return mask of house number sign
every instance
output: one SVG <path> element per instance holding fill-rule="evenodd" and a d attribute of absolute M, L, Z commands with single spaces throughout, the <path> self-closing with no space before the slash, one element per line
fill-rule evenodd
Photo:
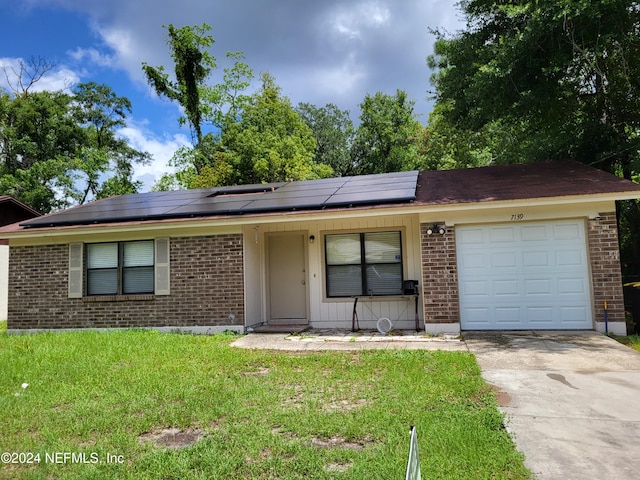
<path fill-rule="evenodd" d="M 524 214 L 522 213 L 511 214 L 511 221 L 520 221 L 524 219 Z"/>

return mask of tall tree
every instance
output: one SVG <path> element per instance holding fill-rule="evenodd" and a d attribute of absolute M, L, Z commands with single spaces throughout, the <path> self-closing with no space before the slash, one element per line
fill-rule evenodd
<path fill-rule="evenodd" d="M 240 52 L 228 52 L 226 56 L 234 61 L 233 67 L 224 69 L 223 82 L 209 86 L 208 81 L 212 73 L 217 67 L 217 60 L 208 50 L 215 42 L 214 38 L 208 33 L 212 28 L 204 22 L 201 26 L 186 26 L 178 28 L 171 24 L 165 27 L 169 35 L 168 44 L 174 64 L 174 79 L 170 77 L 163 66 L 153 67 L 143 62 L 143 70 L 148 82 L 158 94 L 178 103 L 185 110 L 185 116 L 178 119 L 181 125 L 187 124 L 191 131 L 193 151 L 180 151 L 175 163 L 180 164 L 186 160 L 190 161 L 197 174 L 210 162 L 205 153 L 197 150 L 204 146 L 203 141 L 206 134 L 203 129 L 206 124 L 211 123 L 218 129 L 223 128 L 228 121 L 228 117 L 235 119 L 248 96 L 241 94 L 248 86 L 253 75 L 252 71 L 244 61 L 244 54 Z"/>
<path fill-rule="evenodd" d="M 586 0 L 540 0 L 497 2 L 490 0 L 463 0 L 459 4 L 466 19 L 466 29 L 454 35 L 438 34 L 434 56 L 429 59 L 430 66 L 437 69 L 433 77 L 437 105 L 444 105 L 442 126 L 454 132 L 476 132 L 486 136 L 493 161 L 503 163 L 543 160 L 570 157 L 631 179 L 639 172 L 640 162 L 640 2 L 631 0 L 590 1 Z M 631 229 L 622 231 L 623 263 L 629 272 L 640 273 L 640 258 L 625 251 L 625 237 L 637 239 L 640 235 L 640 211 L 636 201 L 621 209 L 621 225 Z"/>
<path fill-rule="evenodd" d="M 299 103 L 296 111 L 311 129 L 316 141 L 316 147 L 314 161 L 319 164 L 325 164 L 332 167 L 336 176 L 343 176 L 351 174 L 353 169 L 350 156 L 350 151 L 354 138 L 355 130 L 348 111 L 339 110 L 335 104 L 328 104 L 322 108 L 308 103 Z"/>
<path fill-rule="evenodd" d="M 467 20 L 467 29 L 453 36 L 440 35 L 435 47 L 436 55 L 430 59 L 431 66 L 439 69 L 433 76 L 437 103 L 451 105 L 445 115 L 454 126 L 476 131 L 493 126 L 501 131 L 508 127 L 511 140 L 501 159 L 506 162 L 571 157 L 615 171 L 619 167 L 627 179 L 637 170 L 640 120 L 640 41 L 637 33 L 640 26 L 640 10 L 638 1 L 612 0 L 595 2 L 583 0 L 550 0 L 497 2 L 486 0 L 472 0 L 459 3 Z"/>
<path fill-rule="evenodd" d="M 76 156 L 84 141 L 84 135 L 82 129 L 69 114 L 72 102 L 71 96 L 61 92 L 51 92 L 43 91 L 12 97 L 5 93 L 0 100 L 0 157 L 2 165 L 0 169 L 0 192 L 10 195 L 42 212 L 47 212 L 67 205 L 65 198 L 73 188 L 73 183 L 67 173 L 74 163 Z"/>
<path fill-rule="evenodd" d="M 216 59 L 206 49 L 213 45 L 214 41 L 213 36 L 205 34 L 211 27 L 205 23 L 200 26 L 185 26 L 177 29 L 172 23 L 165 27 L 169 34 L 168 44 L 174 64 L 175 81 L 170 79 L 163 66 L 152 67 L 143 62 L 143 70 L 149 83 L 159 95 L 165 96 L 172 100 L 176 101 L 184 108 L 186 117 L 180 119 L 181 124 L 188 123 L 195 145 L 199 144 L 202 138 L 202 131 L 203 113 L 201 105 L 201 92 L 212 70 L 216 68 Z"/>
<path fill-rule="evenodd" d="M 77 85 L 72 95 L 62 92 L 31 92 L 27 89 L 15 96 L 0 94 L 0 193 L 10 195 L 44 213 L 99 197 L 138 191 L 139 184 L 132 180 L 133 164 L 149 160 L 148 153 L 135 150 L 117 135 L 117 129 L 125 125 L 126 114 L 132 109 L 129 100 L 118 96 L 107 86 L 90 83 Z"/>
<path fill-rule="evenodd" d="M 313 162 L 316 143 L 311 130 L 293 108 L 288 98 L 281 95 L 281 90 L 271 75 L 264 73 L 261 78 L 262 86 L 249 100 L 242 111 L 238 121 L 232 121 L 223 128 L 220 136 L 207 145 L 210 150 L 210 155 L 215 161 L 203 170 L 195 181 L 195 185 L 202 186 L 232 184 L 249 184 L 265 182 L 312 179 L 331 176 L 333 172 L 330 166 Z"/>
<path fill-rule="evenodd" d="M 117 129 L 126 126 L 126 117 L 132 110 L 131 102 L 125 97 L 117 96 L 111 87 L 90 82 L 77 85 L 73 93 L 73 115 L 78 124 L 84 128 L 85 142 L 77 156 L 76 170 L 80 173 L 75 180 L 77 190 L 74 194 L 76 201 L 81 204 L 89 198 L 99 198 L 137 192 L 141 186 L 141 182 L 133 182 L 132 177 L 134 165 L 148 163 L 151 157 L 148 153 L 134 149 L 122 138 L 117 135 Z M 105 176 L 106 172 L 111 172 L 112 176 Z"/>
<path fill-rule="evenodd" d="M 361 174 L 382 173 L 414 169 L 419 162 L 419 139 L 422 127 L 414 112 L 414 102 L 409 99 L 405 91 L 397 90 L 394 96 L 379 92 L 372 96 L 368 94 L 360 105 L 361 111 L 360 118 L 361 122 L 357 130 L 351 153 L 354 174 Z"/>

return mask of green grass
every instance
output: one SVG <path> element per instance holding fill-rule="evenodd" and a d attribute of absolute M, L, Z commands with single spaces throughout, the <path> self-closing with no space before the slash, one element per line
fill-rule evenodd
<path fill-rule="evenodd" d="M 246 479 L 403 479 L 407 461 L 410 424 L 418 429 L 422 479 L 527 479 L 529 474 L 504 427 L 491 390 L 483 381 L 473 355 L 459 352 L 395 351 L 327 352 L 307 354 L 241 350 L 229 347 L 231 337 L 178 335 L 144 331 L 104 333 L 86 332 L 19 336 L 0 334 L 0 452 L 30 452 L 41 455 L 39 465 L 0 465 L 0 478 L 41 479 Z M 168 427 L 202 430 L 206 437 L 188 447 L 169 450 L 138 438 Z M 46 463 L 46 455 L 58 452 L 84 453 L 87 459 L 98 458 L 101 464 Z M 105 463 L 106 454 L 123 456 L 124 464 Z"/>
<path fill-rule="evenodd" d="M 630 347 L 640 352 L 640 335 L 636 334 L 632 335 L 623 337 L 618 337 L 614 336 L 615 339 L 621 343 Z"/>

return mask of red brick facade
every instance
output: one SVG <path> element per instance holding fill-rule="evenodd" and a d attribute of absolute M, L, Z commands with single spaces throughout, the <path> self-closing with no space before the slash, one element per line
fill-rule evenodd
<path fill-rule="evenodd" d="M 88 297 L 78 299 L 68 298 L 68 267 L 69 249 L 68 244 L 26 247 L 10 247 L 8 329 L 38 329 L 128 327 L 171 327 L 244 325 L 244 283 L 242 234 L 232 234 L 203 237 L 175 238 L 170 239 L 170 276 L 171 294 L 167 296 L 141 295 L 132 296 Z"/>
<path fill-rule="evenodd" d="M 420 229 L 422 258 L 422 279 L 424 306 L 424 320 L 426 324 L 435 323 L 456 323 L 460 322 L 459 307 L 455 231 L 453 227 L 447 227 L 444 235 L 436 233 L 427 234 L 427 229 L 433 224 L 422 224 Z"/>
<path fill-rule="evenodd" d="M 68 244 L 25 247 L 10 247 L 8 329 L 38 329 L 132 327 L 244 326 L 245 317 L 243 243 L 241 234 L 176 238 L 170 239 L 170 296 L 150 295 L 68 298 L 68 274 L 69 248 Z M 455 228 L 447 227 L 444 235 L 436 233 L 426 234 L 431 224 L 421 224 L 420 239 L 422 262 L 422 291 L 424 302 L 424 320 L 426 324 L 458 324 L 460 320 Z M 615 212 L 607 212 L 588 222 L 588 251 L 590 263 L 595 320 L 603 322 L 603 301 L 608 303 L 610 322 L 624 322 L 624 313 Z"/>
<path fill-rule="evenodd" d="M 624 304 L 619 249 L 616 215 L 615 211 L 601 214 L 599 219 L 588 220 L 588 238 L 595 318 L 599 322 L 604 321 L 603 307 L 606 300 L 608 307 L 608 317 L 610 322 L 624 322 Z"/>

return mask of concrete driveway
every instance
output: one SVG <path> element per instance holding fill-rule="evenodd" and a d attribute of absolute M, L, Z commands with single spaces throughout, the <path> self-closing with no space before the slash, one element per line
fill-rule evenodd
<path fill-rule="evenodd" d="M 507 418 L 507 427 L 519 448 L 526 456 L 525 463 L 537 479 L 640 479 L 640 354 L 599 333 L 593 332 L 525 332 L 466 332 L 463 336 L 470 351 L 475 354 L 485 379 L 495 387 L 500 405 Z"/>

